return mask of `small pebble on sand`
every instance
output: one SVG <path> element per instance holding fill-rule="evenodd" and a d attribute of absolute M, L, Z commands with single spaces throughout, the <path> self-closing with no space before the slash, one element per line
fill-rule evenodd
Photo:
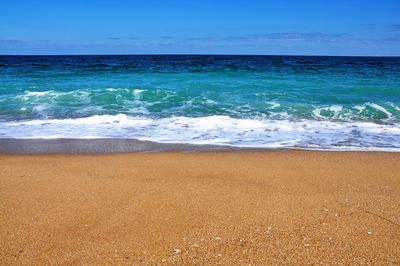
<path fill-rule="evenodd" d="M 174 251 L 176 253 L 180 253 L 181 251 L 181 249 L 175 248 Z"/>

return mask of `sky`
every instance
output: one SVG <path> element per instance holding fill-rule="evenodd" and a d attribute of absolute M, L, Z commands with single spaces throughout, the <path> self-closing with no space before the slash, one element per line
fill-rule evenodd
<path fill-rule="evenodd" d="M 0 54 L 187 54 L 255 54 L 278 55 L 315 55 L 400 56 L 400 0 L 267 0 L 141 0 L 0 0 Z"/>

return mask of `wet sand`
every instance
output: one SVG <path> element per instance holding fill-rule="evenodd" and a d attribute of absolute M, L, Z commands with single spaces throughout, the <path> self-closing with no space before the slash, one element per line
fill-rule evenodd
<path fill-rule="evenodd" d="M 157 263 L 176 264 L 315 264 L 319 263 L 390 264 L 400 263 L 400 153 L 358 152 L 277 151 L 248 152 L 208 152 L 186 153 L 169 152 L 96 155 L 0 155 L 0 264 L 40 264 L 92 265 L 105 264 L 153 264 Z"/>

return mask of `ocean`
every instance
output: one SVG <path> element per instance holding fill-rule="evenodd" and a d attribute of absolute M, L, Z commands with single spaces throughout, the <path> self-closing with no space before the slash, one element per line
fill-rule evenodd
<path fill-rule="evenodd" d="M 116 138 L 152 141 L 162 143 L 180 143 L 222 145 L 241 147 L 319 149 L 336 150 L 373 150 L 400 151 L 400 58 L 368 57 L 253 56 L 195 55 L 110 55 L 106 56 L 0 56 L 0 138 L 48 139 L 65 138 L 87 139 L 92 138 Z"/>

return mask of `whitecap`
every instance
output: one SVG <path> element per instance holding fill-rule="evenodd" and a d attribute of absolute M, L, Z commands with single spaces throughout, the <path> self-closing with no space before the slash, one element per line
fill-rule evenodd
<path fill-rule="evenodd" d="M 269 109 L 275 109 L 281 106 L 280 103 L 271 101 L 272 102 L 267 102 L 270 106 L 269 105 Z"/>
<path fill-rule="evenodd" d="M 340 118 L 341 113 L 340 113 L 343 109 L 343 107 L 339 105 L 331 105 L 333 106 L 319 107 L 315 108 L 312 112 L 315 118 L 321 118 L 325 119 L 327 117 L 321 114 L 322 111 L 326 111 L 334 114 L 329 117 L 336 118 Z"/>
<path fill-rule="evenodd" d="M 392 113 L 391 113 L 383 107 L 382 106 L 375 103 L 367 103 L 366 105 L 371 107 L 372 108 L 373 108 L 386 114 L 388 116 L 386 117 L 391 117 L 392 115 Z"/>

